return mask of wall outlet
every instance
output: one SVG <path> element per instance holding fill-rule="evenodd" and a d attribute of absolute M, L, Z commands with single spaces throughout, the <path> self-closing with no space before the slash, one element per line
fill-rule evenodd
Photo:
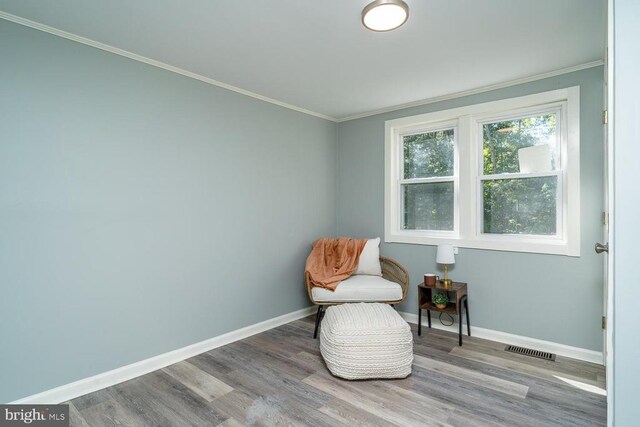
<path fill-rule="evenodd" d="M 454 246 L 453 249 L 453 251 L 454 255 L 458 255 L 459 249 L 459 248 Z"/>

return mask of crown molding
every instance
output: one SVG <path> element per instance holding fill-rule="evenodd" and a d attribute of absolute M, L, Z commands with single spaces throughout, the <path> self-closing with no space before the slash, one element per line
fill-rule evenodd
<path fill-rule="evenodd" d="M 43 24 L 1 11 L 0 18 L 15 23 L 83 44 L 175 73 L 266 102 L 301 113 L 339 123 L 404 109 L 477 94 L 530 82 L 586 69 L 604 65 L 604 60 L 599 60 L 590 62 L 535 75 L 477 88 L 400 104 L 340 118 L 333 117 L 280 101 L 222 82 L 131 52 Z"/>
<path fill-rule="evenodd" d="M 336 119 L 338 123 L 349 121 L 371 116 L 400 110 L 434 103 L 438 102 L 477 94 L 518 85 L 561 75 L 604 65 L 604 61 L 599 60 L 590 62 L 535 75 L 477 88 L 420 100 L 370 111 L 359 114 Z"/>
<path fill-rule="evenodd" d="M 8 13 L 0 11 L 0 18 L 11 22 L 25 26 L 57 36 L 86 45 L 121 56 L 156 67 L 216 86 L 225 89 L 266 102 L 298 112 L 313 116 L 334 122 L 338 122 L 336 118 L 309 110 L 255 93 L 238 87 L 221 82 L 181 68 L 177 67 L 131 52 L 106 44 L 33 21 Z"/>

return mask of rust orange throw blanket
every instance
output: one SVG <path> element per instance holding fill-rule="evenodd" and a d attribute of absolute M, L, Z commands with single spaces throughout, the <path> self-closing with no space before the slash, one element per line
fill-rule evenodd
<path fill-rule="evenodd" d="M 315 286 L 335 290 L 340 281 L 349 278 L 358 265 L 359 257 L 368 239 L 343 238 L 322 238 L 314 242 L 312 251 L 308 257 L 306 263 L 305 271 L 309 272 L 312 285 Z"/>

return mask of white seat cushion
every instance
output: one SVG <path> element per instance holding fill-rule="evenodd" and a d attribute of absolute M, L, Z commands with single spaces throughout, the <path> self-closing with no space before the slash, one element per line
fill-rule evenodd
<path fill-rule="evenodd" d="M 379 276 L 359 275 L 352 275 L 347 279 L 339 283 L 335 291 L 317 287 L 312 287 L 312 295 L 315 302 L 374 302 L 397 301 L 402 299 L 402 289 L 400 285 L 385 279 Z"/>

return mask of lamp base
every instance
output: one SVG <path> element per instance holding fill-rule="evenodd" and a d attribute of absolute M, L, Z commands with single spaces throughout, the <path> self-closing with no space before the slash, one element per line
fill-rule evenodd
<path fill-rule="evenodd" d="M 443 279 L 442 282 L 445 287 L 447 287 L 452 286 L 452 282 L 453 283 L 451 279 Z"/>

